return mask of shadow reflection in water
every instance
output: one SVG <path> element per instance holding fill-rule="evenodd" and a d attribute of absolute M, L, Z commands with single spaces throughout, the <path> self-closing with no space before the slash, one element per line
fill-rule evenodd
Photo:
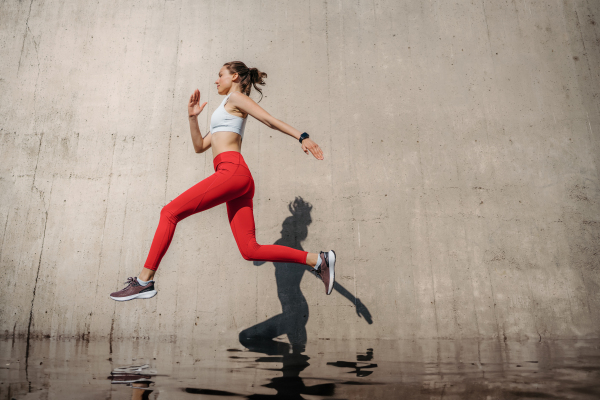
<path fill-rule="evenodd" d="M 347 373 L 354 373 L 358 377 L 363 377 L 371 375 L 373 371 L 368 369 L 376 368 L 378 364 L 368 363 L 365 362 L 373 360 L 373 349 L 369 348 L 365 355 L 357 355 L 357 362 L 338 361 L 334 362 L 328 362 L 327 365 L 331 365 L 336 367 L 345 368 L 352 368 L 356 370 Z"/>
<path fill-rule="evenodd" d="M 251 344 L 251 353 L 263 353 L 272 355 L 254 358 L 255 357 L 230 356 L 231 359 L 244 360 L 250 364 L 245 368 L 251 368 L 256 370 L 273 371 L 281 372 L 283 376 L 270 378 L 270 382 L 261 386 L 276 390 L 276 394 L 252 394 L 247 396 L 237 393 L 226 392 L 218 393 L 214 390 L 194 388 L 185 388 L 186 393 L 208 394 L 226 396 L 238 396 L 255 400 L 284 399 L 304 399 L 303 395 L 329 397 L 335 394 L 336 385 L 362 385 L 360 381 L 345 381 L 324 377 L 320 378 L 310 377 L 311 381 L 319 378 L 336 382 L 320 383 L 312 385 L 306 385 L 300 375 L 309 365 L 308 361 L 310 357 L 304 354 L 292 351 L 292 346 L 286 343 L 269 340 L 253 340 Z M 333 366 L 350 369 L 347 373 L 352 373 L 359 377 L 371 375 L 373 371 L 361 371 L 361 368 L 376 368 L 377 364 L 367 364 L 363 361 L 352 362 L 344 361 L 338 361 L 334 363 L 326 363 Z M 266 367 L 264 363 L 281 364 L 282 368 Z M 368 349 L 367 356 L 371 359 L 373 355 L 373 349 Z M 364 358 L 364 355 L 357 355 L 357 359 Z M 239 350 L 229 348 L 230 352 Z M 271 354 L 280 354 L 280 356 L 275 356 Z M 364 383 L 368 385 L 377 383 Z"/>

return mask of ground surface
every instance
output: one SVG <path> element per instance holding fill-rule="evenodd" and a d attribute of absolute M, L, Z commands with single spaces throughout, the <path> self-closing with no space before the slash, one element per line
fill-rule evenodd
<path fill-rule="evenodd" d="M 64 342 L 43 341 L 31 343 L 28 360 L 23 359 L 24 342 L 0 342 L 0 399 L 136 399 L 144 392 L 118 383 L 120 374 L 112 373 L 118 367 L 143 366 L 133 379 L 149 378 L 150 399 L 240 398 L 255 399 L 482 399 L 524 399 L 533 398 L 594 399 L 600 397 L 600 341 L 562 341 L 535 343 L 432 341 L 331 341 L 308 342 L 305 349 L 291 349 L 286 343 L 267 341 L 246 348 L 237 343 L 199 341 L 174 345 L 138 341 L 117 343 L 111 347 L 78 341 Z"/>

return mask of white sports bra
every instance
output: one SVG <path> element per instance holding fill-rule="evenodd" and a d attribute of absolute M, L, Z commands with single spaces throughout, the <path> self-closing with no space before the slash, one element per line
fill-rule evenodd
<path fill-rule="evenodd" d="M 222 131 L 228 131 L 237 133 L 243 138 L 247 117 L 243 118 L 232 114 L 226 111 L 224 107 L 231 93 L 225 97 L 221 104 L 213 113 L 211 117 L 210 130 L 211 133 Z"/>

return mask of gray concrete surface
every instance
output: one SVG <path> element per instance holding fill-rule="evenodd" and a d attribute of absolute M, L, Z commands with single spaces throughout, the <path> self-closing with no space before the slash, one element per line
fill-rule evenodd
<path fill-rule="evenodd" d="M 594 0 L 560 1 L 279 1 L 9 1 L 0 4 L 0 305 L 0 327 L 3 337 L 111 339 L 144 337 L 160 341 L 237 336 L 240 331 L 287 311 L 278 298 L 278 285 L 299 285 L 311 315 L 287 314 L 291 318 L 305 318 L 308 338 L 404 338 L 527 340 L 598 337 L 600 332 L 600 207 L 598 166 L 600 161 L 600 2 Z M 310 252 L 334 248 L 338 255 L 338 291 L 326 297 L 321 283 L 307 272 L 295 282 L 276 281 L 272 262 L 256 265 L 242 258 L 231 235 L 224 204 L 180 222 L 157 276 L 158 296 L 149 301 L 114 302 L 107 296 L 142 267 L 158 222 L 160 207 L 213 172 L 211 152 L 195 154 L 190 139 L 185 103 L 196 87 L 209 104 L 200 116 L 201 129 L 207 130 L 211 113 L 221 101 L 213 83 L 223 62 L 240 60 L 269 74 L 260 105 L 274 116 L 309 134 L 324 149 L 324 162 L 304 154 L 295 140 L 250 118 L 242 152 L 256 180 L 255 213 L 258 242 L 266 245 L 285 239 Z M 312 205 L 310 212 L 294 219 L 287 206 L 298 197 Z"/>

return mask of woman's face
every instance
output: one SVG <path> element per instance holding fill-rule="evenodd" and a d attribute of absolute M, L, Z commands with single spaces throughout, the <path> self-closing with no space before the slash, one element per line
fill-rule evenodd
<path fill-rule="evenodd" d="M 232 76 L 226 66 L 224 66 L 220 69 L 218 78 L 215 82 L 217 85 L 217 90 L 219 94 L 228 93 L 231 87 L 234 80 L 238 78 L 238 73 L 234 73 Z"/>

